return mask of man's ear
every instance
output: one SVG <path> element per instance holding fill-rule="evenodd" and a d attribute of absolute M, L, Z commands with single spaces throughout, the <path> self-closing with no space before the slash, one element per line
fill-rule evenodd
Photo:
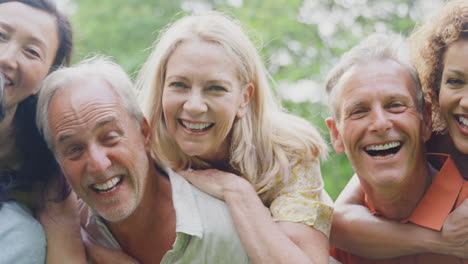
<path fill-rule="evenodd" d="M 431 137 L 432 133 L 432 106 L 430 103 L 426 102 L 422 111 L 423 111 L 422 115 L 423 119 L 422 126 L 422 137 L 425 143 Z"/>
<path fill-rule="evenodd" d="M 243 117 L 247 112 L 248 108 L 248 106 L 253 95 L 255 88 L 253 84 L 251 83 L 250 83 L 243 89 L 242 94 L 242 100 L 239 106 L 239 108 L 236 114 L 236 117 L 239 119 Z"/>
<path fill-rule="evenodd" d="M 149 154 L 151 151 L 152 132 L 152 131 L 146 118 L 144 116 L 143 119 L 141 123 L 141 132 L 144 138 L 145 151 L 146 150 Z"/>
<path fill-rule="evenodd" d="M 336 121 L 330 117 L 325 120 L 325 121 L 329 131 L 330 137 L 331 142 L 333 147 L 338 154 L 342 154 L 345 151 L 341 136 L 337 127 Z"/>

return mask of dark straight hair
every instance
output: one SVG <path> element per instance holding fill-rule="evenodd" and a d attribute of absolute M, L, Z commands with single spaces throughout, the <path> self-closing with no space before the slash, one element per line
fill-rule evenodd
<path fill-rule="evenodd" d="M 60 190 L 58 195 L 55 200 L 60 202 L 67 197 L 70 192 L 70 189 L 52 153 L 47 147 L 43 138 L 41 137 L 35 124 L 35 119 L 37 99 L 37 95 L 32 95 L 18 104 L 13 123 L 17 134 L 16 139 L 16 146 L 20 156 L 21 162 L 21 168 L 18 170 L 3 170 L 0 167 L 0 207 L 6 200 L 10 199 L 9 195 L 13 190 L 24 191 L 32 191 L 35 186 L 40 187 L 42 200 L 40 204 L 44 206 L 44 190 L 52 179 L 57 179 Z M 54 2 L 47 0 L 0 0 L 0 8 L 2 3 L 13 2 L 18 2 L 27 5 L 45 12 L 51 15 L 56 19 L 57 33 L 59 40 L 59 45 L 50 72 L 63 65 L 66 66 L 70 63 L 72 51 L 72 30 L 69 21 L 57 8 Z"/>

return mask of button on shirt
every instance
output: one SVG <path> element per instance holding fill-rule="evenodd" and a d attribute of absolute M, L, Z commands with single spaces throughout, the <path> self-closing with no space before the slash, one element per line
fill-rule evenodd
<path fill-rule="evenodd" d="M 171 183 L 173 204 L 175 209 L 176 217 L 176 239 L 172 250 L 168 251 L 160 263 L 231 263 L 235 264 L 250 263 L 247 255 L 243 247 L 231 218 L 227 207 L 224 202 L 209 195 L 199 190 L 188 182 L 181 176 L 170 169 L 165 169 L 168 175 Z M 85 220 L 84 227 L 91 236 L 101 245 L 114 249 L 122 250 L 119 244 L 105 224 L 101 217 L 92 210 L 83 204 L 81 208 L 81 218 Z"/>

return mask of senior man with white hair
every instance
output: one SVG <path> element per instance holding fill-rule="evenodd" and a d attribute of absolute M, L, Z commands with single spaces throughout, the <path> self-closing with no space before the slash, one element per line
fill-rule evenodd
<path fill-rule="evenodd" d="M 138 261 L 144 263 L 249 263 L 248 258 L 243 248 L 224 202 L 205 194 L 191 185 L 182 177 L 168 168 L 161 168 L 151 155 L 151 130 L 136 101 L 131 81 L 119 66 L 103 58 L 92 58 L 72 67 L 60 69 L 51 74 L 45 79 L 39 98 L 37 118 L 37 124 L 54 154 L 72 188 L 87 205 L 81 211 L 84 227 L 93 239 L 99 244 L 109 248 L 122 250 Z"/>
<path fill-rule="evenodd" d="M 374 35 L 366 39 L 343 56 L 340 61 L 330 72 L 326 82 L 326 88 L 329 95 L 332 117 L 327 122 L 333 146 L 336 152 L 346 154 L 356 174 L 362 190 L 352 198 L 366 206 L 368 210 L 384 219 L 399 222 L 410 222 L 426 228 L 440 230 L 446 217 L 454 207 L 458 206 L 456 186 L 445 184 L 462 177 L 449 156 L 426 155 L 425 143 L 431 135 L 431 126 L 430 107 L 425 105 L 417 75 L 410 62 L 405 43 L 399 36 Z M 418 263 L 422 264 L 443 263 L 466 263 L 462 259 L 446 255 L 428 253 L 404 256 L 386 259 L 369 259 L 338 248 L 332 248 L 331 253 L 334 258 L 343 263 L 353 264 L 380 263 Z M 333 224 L 331 238 L 334 245 L 345 248 L 354 241 L 336 239 L 349 229 L 356 228 L 359 218 L 350 217 L 341 211 L 342 196 L 350 196 L 346 192 L 338 198 L 336 205 L 337 211 Z M 434 160 L 432 164 L 438 164 L 439 172 L 429 164 L 428 159 Z"/>

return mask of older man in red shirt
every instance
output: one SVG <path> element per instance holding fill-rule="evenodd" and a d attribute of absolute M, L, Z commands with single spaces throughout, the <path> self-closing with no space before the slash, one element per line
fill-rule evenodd
<path fill-rule="evenodd" d="M 403 222 L 410 222 L 431 229 L 440 230 L 448 214 L 468 196 L 467 187 L 450 157 L 437 155 L 429 157 L 438 160 L 429 164 L 424 142 L 431 136 L 430 106 L 425 106 L 416 73 L 407 59 L 404 43 L 400 38 L 393 36 L 374 35 L 365 40 L 346 54 L 329 75 L 326 87 L 330 97 L 330 105 L 333 118 L 327 120 L 333 146 L 337 153 L 346 153 L 359 179 L 363 192 L 363 201 L 370 211 L 386 219 Z M 430 253 L 404 256 L 385 260 L 367 259 L 333 247 L 331 251 L 333 257 L 343 263 L 422 263 L 426 264 L 437 263 L 468 263 L 468 261 L 452 256 Z"/>

